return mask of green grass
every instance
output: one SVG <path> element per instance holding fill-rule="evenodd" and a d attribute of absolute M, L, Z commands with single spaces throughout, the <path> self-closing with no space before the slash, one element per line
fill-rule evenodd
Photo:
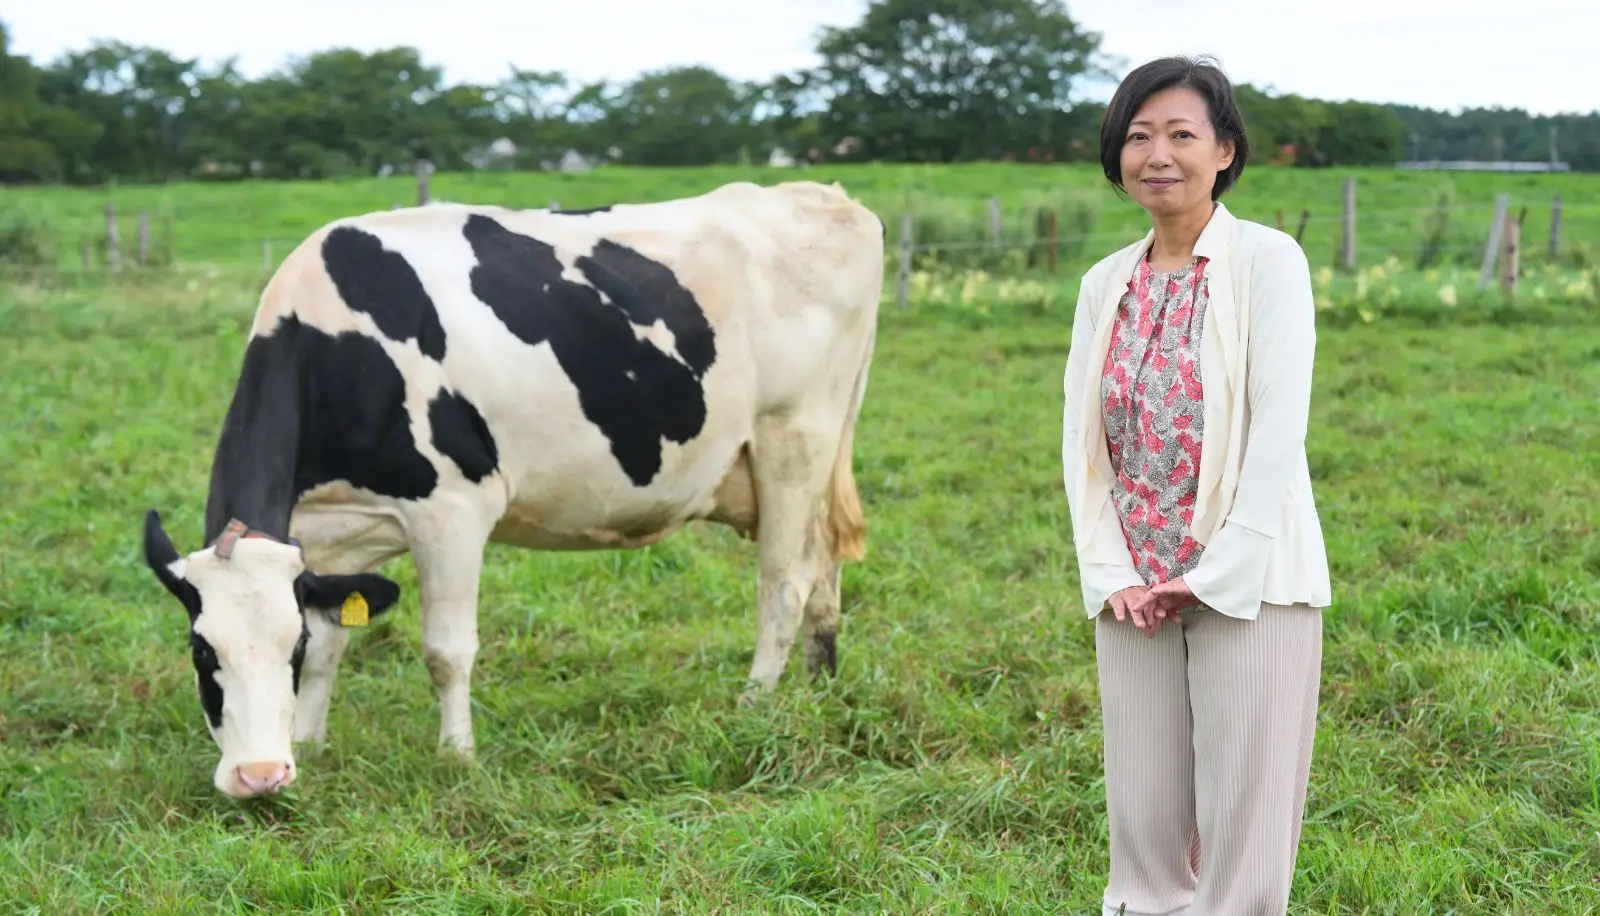
<path fill-rule="evenodd" d="M 0 397 L 8 407 L 0 450 L 0 896 L 9 911 L 52 914 L 229 911 L 492 913 L 1092 912 L 1107 868 L 1092 630 L 1079 608 L 1059 465 L 1060 378 L 1075 287 L 1037 279 L 1043 294 L 978 280 L 974 300 L 921 298 L 904 314 L 888 306 L 857 452 L 872 552 L 846 572 L 840 678 L 812 686 L 797 655 L 783 688 L 758 710 L 734 708 L 755 638 L 753 553 L 722 529 L 700 528 L 641 552 L 560 555 L 491 550 L 482 590 L 483 646 L 474 687 L 479 763 L 462 767 L 436 757 L 437 711 L 420 652 L 413 569 L 404 559 L 388 567 L 407 589 L 400 608 L 354 639 L 339 678 L 325 752 L 302 760 L 303 776 L 284 799 L 237 806 L 210 788 L 216 752 L 201 722 L 181 611 L 140 563 L 137 532 L 144 508 L 159 506 L 181 547 L 196 545 L 212 442 L 229 394 L 254 294 L 235 277 L 0 287 Z M 1320 727 L 1293 906 L 1294 913 L 1600 913 L 1600 579 L 1600 427 L 1594 420 L 1600 357 L 1593 292 L 1518 311 L 1471 298 L 1442 320 L 1419 284 L 1375 318 L 1324 322 L 1309 446 L 1338 602 L 1328 613 Z M 1326 316 L 1349 316 L 1356 278 L 1343 278 Z"/>
<path fill-rule="evenodd" d="M 951 165 L 826 165 L 801 170 L 758 167 L 666 168 L 605 167 L 586 173 L 474 173 L 433 175 L 430 183 L 433 199 L 544 208 L 554 202 L 569 208 L 693 195 L 732 180 L 780 181 L 800 177 L 841 182 L 889 222 L 891 239 L 898 239 L 901 213 L 913 214 L 915 244 L 943 247 L 917 256 L 995 269 L 1024 257 L 1023 246 L 1041 233 L 1040 212 L 1056 211 L 1061 258 L 1069 260 L 1112 249 L 1144 232 L 1145 216 L 1138 208 L 1113 198 L 1097 166 L 984 163 Z M 1562 261 L 1575 268 L 1600 261 L 1593 240 L 1600 232 L 1600 175 L 1409 172 L 1380 168 L 1312 170 L 1255 166 L 1225 200 L 1238 215 L 1296 231 L 1302 210 L 1310 214 L 1302 241 L 1315 264 L 1334 263 L 1342 235 L 1342 183 L 1347 176 L 1357 178 L 1357 261 L 1378 264 L 1394 254 L 1410 265 L 1425 255 L 1472 267 L 1480 263 L 1498 193 L 1508 193 L 1511 213 L 1529 210 L 1522 238 L 1525 262 L 1546 257 L 1553 198 L 1563 197 Z M 208 183 L 80 189 L 45 188 L 7 189 L 2 208 L 39 227 L 51 263 L 81 269 L 83 245 L 90 246 L 95 270 L 104 267 L 106 203 L 117 207 L 122 264 L 133 263 L 139 211 L 150 213 L 153 262 L 250 268 L 276 263 L 305 235 L 331 218 L 416 202 L 415 182 L 407 176 L 353 181 Z M 1000 199 L 1004 249 L 984 250 L 991 237 L 988 199 Z M 1429 255 L 1423 243 L 1431 238 L 1439 250 Z M 1442 222 L 1435 208 L 1447 205 Z"/>

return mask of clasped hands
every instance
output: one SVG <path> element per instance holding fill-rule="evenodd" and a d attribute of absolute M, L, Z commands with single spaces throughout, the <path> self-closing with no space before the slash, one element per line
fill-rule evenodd
<path fill-rule="evenodd" d="M 1145 633 L 1148 638 L 1153 638 L 1163 622 L 1169 618 L 1176 621 L 1182 610 L 1195 604 L 1198 600 L 1182 577 L 1152 586 L 1131 586 L 1112 594 L 1108 600 L 1118 621 L 1131 618 L 1135 626 Z"/>

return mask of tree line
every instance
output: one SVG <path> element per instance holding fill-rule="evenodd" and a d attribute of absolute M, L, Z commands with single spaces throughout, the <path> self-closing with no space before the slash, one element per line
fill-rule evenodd
<path fill-rule="evenodd" d="M 661 166 L 767 162 L 775 148 L 798 161 L 1094 161 L 1103 106 L 1086 98 L 1086 86 L 1115 79 L 1124 66 L 1102 54 L 1099 37 L 1072 19 L 1061 0 L 872 0 L 857 24 L 823 30 L 816 43 L 819 65 L 756 82 L 736 80 L 701 65 L 647 71 L 628 81 L 575 82 L 561 72 L 512 66 L 496 84 L 446 83 L 441 71 L 408 46 L 371 52 L 338 47 L 295 59 L 259 79 L 245 78 L 232 58 L 212 67 L 159 49 L 106 40 L 42 64 L 10 53 L 5 25 L 0 22 L 0 181 L 70 183 L 261 178 L 334 178 L 409 169 L 424 160 L 439 170 L 550 168 L 574 152 L 587 160 Z M 1553 145 L 1575 170 L 1600 170 L 1600 113 L 1537 117 L 1519 110 L 1483 109 L 1455 113 L 1359 101 L 1324 101 L 1243 85 L 1238 94 L 1260 159 L 1307 167 L 1390 164 L 1407 158 L 1549 160 Z"/>

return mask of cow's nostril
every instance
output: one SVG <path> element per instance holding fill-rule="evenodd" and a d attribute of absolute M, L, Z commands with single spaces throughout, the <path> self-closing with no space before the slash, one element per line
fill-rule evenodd
<path fill-rule="evenodd" d="M 242 763 L 236 767 L 236 776 L 240 785 L 251 793 L 256 794 L 275 790 L 286 784 L 291 776 L 291 768 L 287 763 L 280 761 Z"/>

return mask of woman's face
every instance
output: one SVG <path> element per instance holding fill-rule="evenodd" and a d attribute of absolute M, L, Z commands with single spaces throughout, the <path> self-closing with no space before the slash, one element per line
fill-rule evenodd
<path fill-rule="evenodd" d="M 1121 152 L 1122 181 L 1131 198 L 1154 216 L 1185 212 L 1192 209 L 1211 209 L 1211 193 L 1219 172 L 1231 165 L 1234 149 L 1232 141 L 1218 142 L 1203 98 L 1189 87 L 1173 87 L 1153 94 L 1135 114 L 1129 126 Z"/>

